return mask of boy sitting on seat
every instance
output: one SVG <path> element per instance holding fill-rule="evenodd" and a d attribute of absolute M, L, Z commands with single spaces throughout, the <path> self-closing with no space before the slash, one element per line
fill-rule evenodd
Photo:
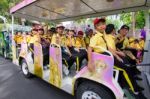
<path fill-rule="evenodd" d="M 136 75 L 133 73 L 132 68 L 128 67 L 125 65 L 125 61 L 124 61 L 126 57 L 125 56 L 122 52 L 118 51 L 117 51 L 115 43 L 115 28 L 113 24 L 108 24 L 106 27 L 106 31 L 105 29 L 106 33 L 105 38 L 108 49 L 114 56 L 114 64 L 117 68 L 121 68 L 122 69 L 126 71 L 124 72 L 127 72 L 129 78 L 132 84 L 133 85 L 129 87 L 133 87 L 134 93 L 136 94 L 142 91 L 143 90 L 144 90 L 142 87 L 138 86 L 136 80 L 135 82 L 136 78 Z M 121 53 L 123 54 L 118 54 Z"/>
<path fill-rule="evenodd" d="M 71 65 L 72 66 L 76 59 L 75 60 L 75 56 L 74 58 L 70 51 L 68 47 L 66 45 L 66 36 L 62 33 L 64 33 L 64 28 L 66 28 L 62 25 L 58 25 L 56 28 L 56 32 L 58 33 L 54 34 L 53 33 L 51 44 L 57 44 L 61 46 L 62 52 L 63 66 L 63 73 L 64 71 L 65 75 L 68 75 L 69 74 L 69 70 L 67 69 L 70 69 Z"/>

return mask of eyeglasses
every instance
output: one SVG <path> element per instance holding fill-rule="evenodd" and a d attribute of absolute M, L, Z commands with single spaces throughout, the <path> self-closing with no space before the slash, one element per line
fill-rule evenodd
<path fill-rule="evenodd" d="M 45 31 L 42 29 L 34 29 L 31 31 Z"/>

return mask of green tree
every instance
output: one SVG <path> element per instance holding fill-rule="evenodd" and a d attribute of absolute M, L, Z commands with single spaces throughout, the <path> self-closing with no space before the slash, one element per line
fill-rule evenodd
<path fill-rule="evenodd" d="M 122 13 L 124 14 L 120 14 L 120 21 L 124 22 L 122 23 L 130 26 L 131 26 L 132 18 L 132 14 L 130 13 Z"/>
<path fill-rule="evenodd" d="M 7 1 L 8 0 L 1 0 L 0 3 L 0 15 L 4 16 L 8 15 L 8 11 L 9 5 Z"/>
<path fill-rule="evenodd" d="M 138 11 L 140 12 L 136 12 L 136 20 L 135 18 L 136 24 L 135 23 L 136 27 L 136 28 L 140 29 L 144 27 L 145 25 L 145 18 L 144 11 Z"/>
<path fill-rule="evenodd" d="M 144 27 L 145 25 L 145 18 L 144 11 L 137 11 L 139 12 L 135 12 L 135 28 L 140 29 Z M 132 24 L 132 12 L 128 13 L 126 13 L 120 14 L 120 19 L 123 23 L 128 25 L 131 26 Z"/>
<path fill-rule="evenodd" d="M 0 15 L 1 15 L 7 18 L 8 22 L 11 22 L 11 16 L 9 12 L 10 8 L 17 4 L 17 3 L 21 1 L 22 0 L 0 0 Z M 19 20 L 17 19 L 15 19 L 15 22 Z"/>
<path fill-rule="evenodd" d="M 78 19 L 74 20 L 75 23 L 80 24 L 85 24 L 87 19 L 83 18 Z"/>
<path fill-rule="evenodd" d="M 118 18 L 110 18 L 109 16 L 107 17 L 106 18 L 106 24 L 114 24 L 116 29 L 118 30 L 122 24 L 122 23 Z M 117 17 L 117 15 L 115 16 Z"/>

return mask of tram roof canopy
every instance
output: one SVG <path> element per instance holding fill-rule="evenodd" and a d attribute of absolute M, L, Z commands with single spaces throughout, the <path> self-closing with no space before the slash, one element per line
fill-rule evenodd
<path fill-rule="evenodd" d="M 10 9 L 10 13 L 14 15 L 15 16 L 20 17 L 31 20 L 44 21 L 51 21 L 55 22 L 71 20 L 83 18 L 96 17 L 100 16 L 109 15 L 127 12 L 142 10 L 149 9 L 150 7 L 150 0 L 24 0 L 18 4 Z"/>

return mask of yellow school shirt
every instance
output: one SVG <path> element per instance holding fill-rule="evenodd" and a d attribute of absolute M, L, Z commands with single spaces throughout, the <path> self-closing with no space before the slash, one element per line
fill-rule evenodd
<path fill-rule="evenodd" d="M 94 52 L 101 53 L 105 52 L 104 51 L 98 48 L 95 48 L 95 46 L 99 46 L 105 49 L 107 49 L 106 43 L 105 42 L 103 38 L 104 35 L 101 33 L 97 31 L 96 30 L 96 34 L 90 39 L 90 43 L 89 46 L 93 48 Z"/>
<path fill-rule="evenodd" d="M 130 37 L 129 39 L 129 43 L 131 43 L 135 41 L 135 38 L 134 37 Z"/>
<path fill-rule="evenodd" d="M 33 35 L 35 36 L 30 36 L 30 40 L 27 42 L 34 44 L 32 43 L 39 42 L 40 42 L 40 38 L 39 35 Z"/>
<path fill-rule="evenodd" d="M 129 41 L 127 37 L 125 37 L 123 44 L 123 49 L 129 47 Z"/>
<path fill-rule="evenodd" d="M 66 38 L 66 46 L 72 47 L 70 46 L 75 46 L 75 38 L 73 37 L 71 38 Z"/>
<path fill-rule="evenodd" d="M 139 43 L 132 42 L 134 43 L 130 43 L 130 47 L 132 48 L 136 48 L 138 50 L 142 50 L 142 49 L 139 44 Z"/>
<path fill-rule="evenodd" d="M 23 37 L 18 35 L 17 34 L 14 38 L 14 39 L 16 43 L 17 44 L 21 44 L 23 40 Z"/>
<path fill-rule="evenodd" d="M 61 42 L 60 40 L 61 43 L 61 46 L 66 46 L 66 36 L 64 35 L 60 37 Z"/>
<path fill-rule="evenodd" d="M 80 48 L 85 48 L 86 46 L 83 38 L 81 38 L 77 37 L 75 41 L 75 47 Z"/>
<path fill-rule="evenodd" d="M 142 49 L 144 49 L 145 43 L 145 42 L 146 41 L 143 40 L 139 41 L 139 44 Z"/>
<path fill-rule="evenodd" d="M 114 50 L 116 50 L 115 40 L 115 36 L 111 35 L 112 34 L 107 34 L 106 36 L 105 34 L 105 39 L 108 47 Z"/>
<path fill-rule="evenodd" d="M 17 39 L 17 35 L 14 36 L 14 40 L 16 43 Z"/>
<path fill-rule="evenodd" d="M 26 38 L 27 43 L 30 43 L 31 37 L 30 35 L 27 35 Z"/>
<path fill-rule="evenodd" d="M 121 49 L 125 49 L 126 48 L 129 47 L 129 41 L 127 37 L 122 38 L 119 40 L 119 43 L 123 41 L 123 47 Z M 117 37 L 120 37 L 120 34 L 117 35 Z M 124 41 L 123 40 L 124 40 Z"/>
<path fill-rule="evenodd" d="M 65 46 L 66 41 L 65 43 L 66 39 L 66 36 L 62 35 L 64 36 L 60 36 L 59 34 L 54 34 L 52 37 L 51 43 L 53 44 L 57 44 L 63 46 Z"/>
<path fill-rule="evenodd" d="M 51 36 L 46 34 L 45 37 L 45 39 L 49 42 L 51 42 L 52 37 Z"/>
<path fill-rule="evenodd" d="M 54 44 L 56 43 L 57 45 L 56 40 L 57 35 L 55 34 L 52 35 L 51 43 Z"/>
<path fill-rule="evenodd" d="M 90 37 L 86 36 L 88 37 L 85 37 L 85 41 L 86 45 L 89 45 L 90 43 Z"/>

